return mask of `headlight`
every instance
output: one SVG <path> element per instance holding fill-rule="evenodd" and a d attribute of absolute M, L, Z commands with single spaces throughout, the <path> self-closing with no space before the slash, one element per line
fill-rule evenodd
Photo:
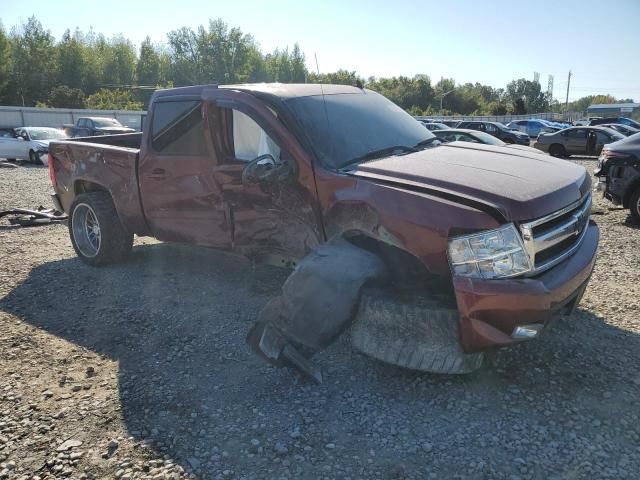
<path fill-rule="evenodd" d="M 484 278 L 490 279 L 494 278 L 509 277 L 522 274 L 532 270 L 529 258 L 525 251 L 522 241 L 514 225 L 509 224 L 497 229 L 485 231 L 479 233 L 451 238 L 449 242 L 448 252 L 451 268 L 454 275 Z"/>

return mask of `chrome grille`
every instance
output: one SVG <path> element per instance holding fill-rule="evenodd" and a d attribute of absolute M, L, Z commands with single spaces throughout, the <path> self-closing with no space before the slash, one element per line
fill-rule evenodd
<path fill-rule="evenodd" d="M 554 266 L 569 256 L 578 248 L 585 236 L 589 220 L 592 200 L 590 192 L 579 201 L 551 214 L 533 221 L 521 224 L 520 227 L 526 251 L 534 268 L 534 273 L 538 273 Z"/>

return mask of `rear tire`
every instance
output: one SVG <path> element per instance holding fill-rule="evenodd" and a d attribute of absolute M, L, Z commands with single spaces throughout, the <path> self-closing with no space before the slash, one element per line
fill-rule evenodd
<path fill-rule="evenodd" d="M 640 187 L 638 187 L 635 192 L 631 195 L 630 200 L 630 210 L 632 217 L 635 221 L 635 222 L 640 224 Z"/>
<path fill-rule="evenodd" d="M 93 266 L 105 265 L 119 262 L 124 259 L 131 250 L 133 242 L 133 234 L 125 229 L 121 223 L 110 195 L 105 192 L 90 192 L 78 195 L 72 203 L 69 214 L 68 226 L 73 248 L 82 261 Z"/>
<path fill-rule="evenodd" d="M 446 374 L 458 374 L 469 373 L 477 369 L 482 365 L 484 353 L 465 354 L 460 346 L 459 323 L 459 311 L 436 299 L 422 298 L 403 298 L 397 295 L 377 291 L 363 293 L 358 313 L 355 318 L 351 333 L 352 345 L 359 351 L 384 362 L 415 370 Z"/>
<path fill-rule="evenodd" d="M 549 147 L 549 154 L 552 156 L 559 158 L 563 158 L 567 157 L 566 149 L 565 149 L 563 145 L 558 144 L 554 144 Z"/>

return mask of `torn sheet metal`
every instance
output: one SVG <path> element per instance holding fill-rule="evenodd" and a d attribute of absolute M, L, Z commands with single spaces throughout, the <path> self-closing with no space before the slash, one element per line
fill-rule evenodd
<path fill-rule="evenodd" d="M 387 273 L 384 263 L 373 254 L 342 240 L 337 244 L 321 246 L 304 258 L 282 287 L 282 294 L 269 302 L 260 313 L 256 323 L 248 334 L 247 341 L 255 352 L 274 365 L 293 367 L 308 378 L 318 382 L 322 381 L 321 373 L 308 359 L 334 342 L 350 325 L 357 311 L 362 288 L 374 284 L 382 285 L 386 280 Z"/>

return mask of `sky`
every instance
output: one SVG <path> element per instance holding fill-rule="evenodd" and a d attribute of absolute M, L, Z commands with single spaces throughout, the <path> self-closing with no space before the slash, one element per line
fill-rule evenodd
<path fill-rule="evenodd" d="M 442 77 L 455 79 L 457 83 L 476 82 L 502 88 L 511 80 L 519 78 L 533 79 L 535 71 L 540 73 L 540 81 L 545 91 L 549 75 L 554 75 L 554 98 L 565 100 L 568 72 L 572 71 L 569 100 L 591 94 L 610 94 L 618 98 L 633 98 L 640 102 L 640 0 L 537 0 L 533 1 L 471 0 L 395 0 L 391 1 L 329 0 L 272 0 L 268 2 L 256 0 L 169 0 L 115 0 L 93 2 L 70 0 L 0 0 L 0 19 L 5 29 L 21 24 L 34 14 L 58 40 L 66 29 L 94 30 L 109 37 L 122 34 L 138 45 L 147 34 L 158 44 L 166 42 L 166 33 L 183 26 L 195 28 L 211 19 L 221 18 L 231 26 L 253 35 L 264 53 L 298 43 L 306 56 L 308 68 L 315 70 L 315 54 L 321 73 L 339 69 L 356 70 L 362 77 L 428 74 L 434 83 Z"/>

